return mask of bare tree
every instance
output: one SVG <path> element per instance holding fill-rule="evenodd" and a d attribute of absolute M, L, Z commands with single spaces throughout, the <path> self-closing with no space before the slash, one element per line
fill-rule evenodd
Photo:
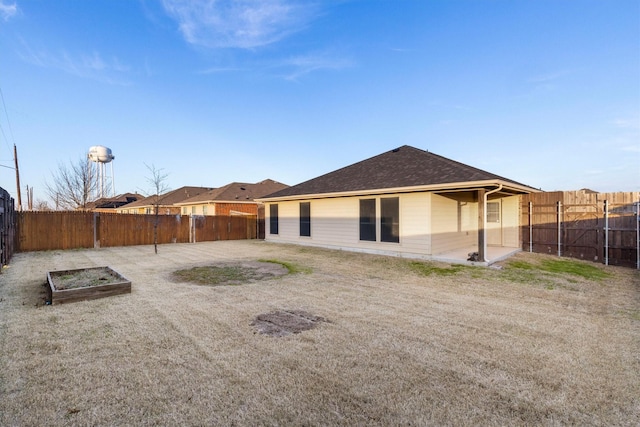
<path fill-rule="evenodd" d="M 37 199 L 32 209 L 38 211 L 50 211 L 52 210 L 47 201 L 41 200 L 42 199 Z"/>
<path fill-rule="evenodd" d="M 147 181 L 150 185 L 152 189 L 151 194 L 154 211 L 154 250 L 157 255 L 158 251 L 157 248 L 159 217 L 159 213 L 161 202 L 161 197 L 168 189 L 166 182 L 168 175 L 162 168 L 156 168 L 155 165 L 149 165 L 145 164 L 150 174 L 147 178 Z"/>
<path fill-rule="evenodd" d="M 90 160 L 87 158 L 81 158 L 75 162 L 70 161 L 68 165 L 60 163 L 57 171 L 52 173 L 52 180 L 46 184 L 46 192 L 52 200 L 56 209 L 66 209 L 70 210 L 81 209 L 86 209 L 87 204 L 93 200 L 93 194 L 97 184 L 97 180 L 90 166 Z"/>

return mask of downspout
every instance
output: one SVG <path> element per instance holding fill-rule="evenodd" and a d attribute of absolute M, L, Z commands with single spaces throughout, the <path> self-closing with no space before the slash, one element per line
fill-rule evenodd
<path fill-rule="evenodd" d="M 483 200 L 484 205 L 483 232 L 484 236 L 483 241 L 483 251 L 484 257 L 483 262 L 487 262 L 487 209 L 488 195 L 501 191 L 503 188 L 503 184 L 498 184 L 498 187 L 491 191 L 485 192 L 484 197 L 484 202 Z"/>

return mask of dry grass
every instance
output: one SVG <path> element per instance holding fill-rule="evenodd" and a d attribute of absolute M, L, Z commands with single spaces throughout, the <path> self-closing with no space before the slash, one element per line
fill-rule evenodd
<path fill-rule="evenodd" d="M 541 424 L 638 425 L 640 421 L 640 277 L 635 270 L 595 266 L 609 275 L 599 278 L 543 268 L 552 257 L 520 254 L 500 270 L 484 268 L 454 268 L 443 263 L 420 267 L 408 260 L 248 241 L 161 245 L 157 256 L 149 246 L 76 251 L 18 254 L 0 277 L 0 425 L 537 425 Z M 48 270 L 88 267 L 107 264 L 132 281 L 132 294 L 57 306 L 43 306 L 45 276 Z M 259 259 L 276 259 L 309 271 L 242 286 L 209 287 L 171 281 L 171 271 L 219 262 L 255 261 Z M 256 315 L 277 310 L 301 310 L 329 320 L 312 330 L 277 338 L 259 334 L 251 324 Z"/>

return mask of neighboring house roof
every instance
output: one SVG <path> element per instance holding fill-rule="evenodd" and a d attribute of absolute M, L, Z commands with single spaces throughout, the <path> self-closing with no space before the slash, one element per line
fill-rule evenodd
<path fill-rule="evenodd" d="M 419 188 L 436 190 L 443 189 L 475 188 L 499 183 L 516 192 L 537 192 L 538 190 L 520 183 L 438 155 L 427 151 L 405 145 L 398 148 L 345 167 L 299 184 L 268 195 L 265 199 L 289 198 L 299 196 L 339 194 L 356 194 L 388 189 Z"/>
<path fill-rule="evenodd" d="M 160 205 L 166 206 L 175 204 L 194 196 L 211 190 L 211 187 L 203 187 L 185 186 L 163 194 L 159 196 Z M 153 195 L 120 207 L 123 209 L 135 208 L 152 206 L 156 203 L 155 195 Z"/>
<path fill-rule="evenodd" d="M 270 179 L 267 179 L 254 184 L 234 182 L 226 185 L 222 187 L 213 189 L 190 198 L 175 204 L 180 205 L 189 205 L 213 202 L 254 202 L 254 199 L 263 197 L 274 192 L 282 190 L 289 187 L 286 185 Z"/>
<path fill-rule="evenodd" d="M 87 204 L 86 209 L 100 209 L 117 208 L 126 204 L 131 203 L 144 198 L 145 197 L 141 195 L 136 193 L 126 193 L 111 197 L 106 197 L 100 198 L 94 201 Z"/>

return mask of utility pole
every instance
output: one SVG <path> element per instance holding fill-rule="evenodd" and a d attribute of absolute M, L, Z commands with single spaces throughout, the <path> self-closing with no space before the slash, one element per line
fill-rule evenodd
<path fill-rule="evenodd" d="M 16 174 L 17 196 L 17 205 L 18 211 L 22 211 L 21 195 L 20 182 L 18 164 L 17 149 L 15 143 L 14 146 L 14 152 L 15 168 Z"/>
<path fill-rule="evenodd" d="M 27 192 L 27 210 L 32 211 L 33 209 L 33 187 L 29 187 L 27 184 L 26 188 Z"/>

